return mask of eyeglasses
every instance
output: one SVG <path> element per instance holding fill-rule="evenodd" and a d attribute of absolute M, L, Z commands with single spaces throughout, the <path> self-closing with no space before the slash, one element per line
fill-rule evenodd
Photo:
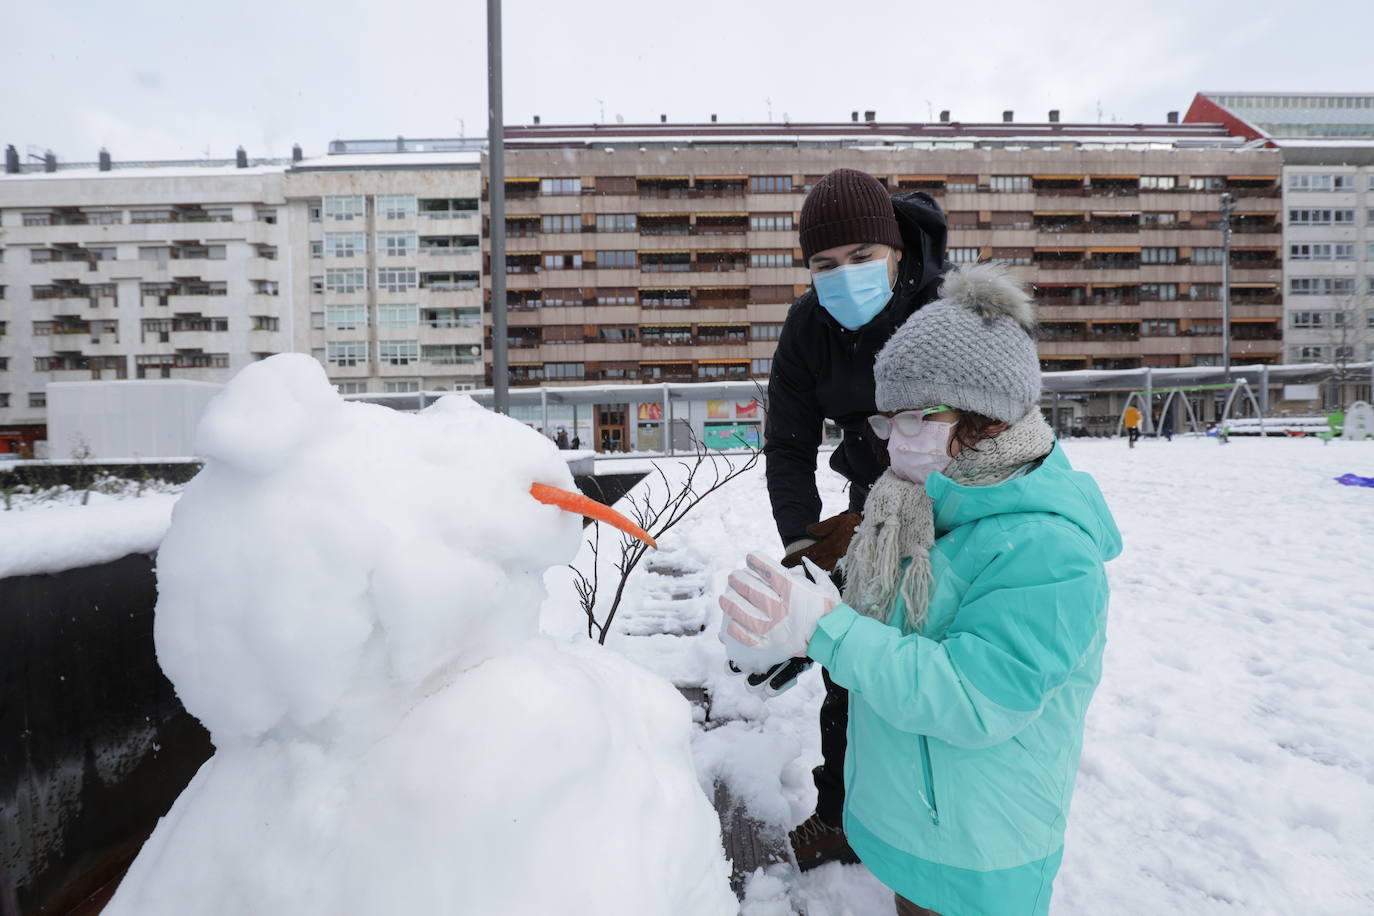
<path fill-rule="evenodd" d="M 905 436 L 916 436 L 927 415 L 952 410 L 949 406 L 939 405 L 927 408 L 899 412 L 895 416 L 875 415 L 869 417 L 868 421 L 875 434 L 881 439 L 886 440 L 891 436 L 894 427 Z"/>

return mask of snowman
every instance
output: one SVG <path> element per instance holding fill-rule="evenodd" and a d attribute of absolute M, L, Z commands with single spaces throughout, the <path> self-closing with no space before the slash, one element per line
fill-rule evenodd
<path fill-rule="evenodd" d="M 610 518 L 610 510 L 573 493 L 571 474 L 552 443 L 520 424 L 453 395 L 414 415 L 340 399 L 315 359 L 282 354 L 245 368 L 209 406 L 196 435 L 206 467 L 184 491 L 159 554 L 155 636 L 159 660 L 185 705 L 209 728 L 216 749 L 148 839 L 107 910 L 108 916 L 215 914 L 723 914 L 736 912 L 715 815 L 696 779 L 690 756 L 690 711 L 670 685 L 600 647 L 559 645 L 537 633 L 545 570 L 571 560 L 581 540 L 580 510 Z M 617 514 L 616 525 L 648 538 Z"/>

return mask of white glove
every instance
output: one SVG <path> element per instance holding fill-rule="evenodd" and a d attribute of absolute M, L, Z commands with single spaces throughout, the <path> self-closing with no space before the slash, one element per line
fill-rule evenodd
<path fill-rule="evenodd" d="M 746 671 L 762 672 L 790 658 L 804 656 L 820 619 L 841 603 L 840 594 L 827 574 L 805 557 L 802 568 L 789 570 L 777 562 L 752 552 L 746 559 L 747 568 L 731 573 L 728 580 L 729 587 L 718 600 L 723 612 L 719 637 L 726 647 L 728 658 Z"/>

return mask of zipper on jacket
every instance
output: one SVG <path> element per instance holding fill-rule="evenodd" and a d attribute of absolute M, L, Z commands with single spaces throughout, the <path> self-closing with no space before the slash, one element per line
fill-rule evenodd
<path fill-rule="evenodd" d="M 938 826 L 940 822 L 937 802 L 934 794 L 932 768 L 927 736 L 921 735 L 920 740 L 921 758 L 924 781 L 924 791 L 921 796 L 928 808 L 933 824 Z"/>

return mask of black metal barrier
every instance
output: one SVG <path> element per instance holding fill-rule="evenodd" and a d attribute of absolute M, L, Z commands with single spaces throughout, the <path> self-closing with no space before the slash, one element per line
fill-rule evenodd
<path fill-rule="evenodd" d="M 132 554 L 114 562 L 53 574 L 0 579 L 0 915 L 93 913 L 110 892 L 151 831 L 213 749 L 207 731 L 185 711 L 156 661 L 152 632 L 156 590 L 153 557 Z M 641 473 L 575 477 L 579 490 L 609 504 L 618 500 L 645 475 Z"/>
<path fill-rule="evenodd" d="M 133 554 L 113 562 L 52 574 L 0 579 L 0 903 L 0 914 L 67 913 L 122 872 L 161 816 L 212 751 L 208 734 L 183 708 L 156 662 L 151 633 L 156 592 L 152 557 Z"/>

